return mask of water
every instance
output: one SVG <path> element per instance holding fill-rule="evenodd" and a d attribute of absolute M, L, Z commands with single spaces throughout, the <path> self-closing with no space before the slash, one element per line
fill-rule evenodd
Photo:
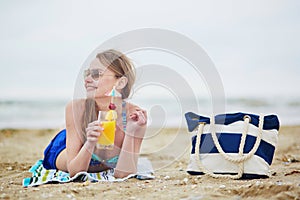
<path fill-rule="evenodd" d="M 0 129 L 13 128 L 17 129 L 24 128 L 31 128 L 35 129 L 44 128 L 59 128 L 64 127 L 65 104 L 69 101 L 60 99 L 58 100 L 0 100 Z M 143 108 L 147 110 L 149 119 L 148 126 L 157 128 L 168 127 L 185 127 L 184 113 L 190 111 L 206 116 L 211 115 L 211 104 L 210 100 L 204 99 L 197 100 L 197 104 L 195 104 L 195 100 L 187 99 L 182 100 L 170 99 L 148 98 L 146 99 L 131 99 L 130 101 L 139 105 Z M 273 98 L 267 99 L 259 98 L 231 98 L 226 100 L 226 112 L 248 112 L 257 114 L 261 113 L 266 114 L 277 114 L 279 118 L 281 125 L 300 125 L 300 99 L 294 98 Z"/>
<path fill-rule="evenodd" d="M 0 128 L 36 128 L 34 129 L 43 128 L 57 128 L 63 126 L 64 122 L 64 108 L 67 102 L 63 100 L 2 100 L 0 103 Z"/>

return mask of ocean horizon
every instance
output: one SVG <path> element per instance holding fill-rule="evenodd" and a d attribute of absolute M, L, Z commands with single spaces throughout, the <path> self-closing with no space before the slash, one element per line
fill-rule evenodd
<path fill-rule="evenodd" d="M 65 106 L 70 100 L 66 98 L 48 99 L 10 99 L 0 99 L 0 129 L 60 129 L 65 127 Z M 136 104 L 147 110 L 149 119 L 148 124 L 148 128 L 185 128 L 186 126 L 184 115 L 187 112 L 194 112 L 200 115 L 206 116 L 210 116 L 212 112 L 212 107 L 210 99 L 200 99 L 196 100 L 187 98 L 182 100 L 177 100 L 165 98 L 152 98 L 128 99 L 128 101 Z M 254 98 L 234 97 L 225 99 L 225 113 L 244 112 L 256 114 L 261 113 L 265 115 L 272 114 L 276 114 L 278 117 L 281 125 L 300 125 L 300 99 L 296 98 L 283 98 L 279 99 L 269 98 Z"/>

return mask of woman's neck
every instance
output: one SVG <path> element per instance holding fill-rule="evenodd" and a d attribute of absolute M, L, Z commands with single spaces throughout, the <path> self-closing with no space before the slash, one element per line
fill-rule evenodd
<path fill-rule="evenodd" d="M 97 106 L 99 110 L 104 111 L 109 110 L 109 105 L 111 102 L 111 97 L 106 97 L 102 98 L 97 98 L 95 99 Z M 114 97 L 114 104 L 115 104 L 117 108 L 115 109 L 119 110 L 122 106 L 121 107 L 122 103 L 122 99 L 118 97 Z"/>

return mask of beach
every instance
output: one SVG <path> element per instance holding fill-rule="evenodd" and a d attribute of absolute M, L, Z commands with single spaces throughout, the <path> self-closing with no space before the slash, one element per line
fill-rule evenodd
<path fill-rule="evenodd" d="M 151 180 L 138 180 L 133 178 L 123 182 L 116 183 L 104 182 L 100 183 L 80 182 L 75 182 L 60 184 L 47 184 L 36 187 L 22 188 L 22 182 L 23 178 L 32 176 L 28 171 L 33 164 L 38 160 L 43 158 L 43 151 L 49 142 L 59 130 L 49 129 L 1 129 L 0 134 L 0 199 L 113 199 L 224 199 L 300 199 L 300 158 L 299 154 L 300 150 L 300 126 L 285 126 L 280 128 L 279 133 L 279 140 L 271 168 L 271 176 L 266 179 L 240 180 L 216 179 L 206 175 L 198 176 L 191 176 L 186 173 L 185 169 L 187 165 L 189 156 L 189 149 L 186 147 L 182 154 L 178 154 L 179 146 L 186 146 L 190 136 L 184 128 L 179 130 L 172 128 L 168 128 L 161 130 L 156 130 L 148 133 L 148 137 L 143 144 L 141 156 L 149 158 L 153 164 L 155 179 Z M 173 141 L 167 146 L 168 141 Z"/>

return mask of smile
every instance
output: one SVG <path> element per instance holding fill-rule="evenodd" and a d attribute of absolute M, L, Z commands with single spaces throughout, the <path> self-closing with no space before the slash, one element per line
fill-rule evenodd
<path fill-rule="evenodd" d="M 98 88 L 94 86 L 86 86 L 86 90 L 89 91 L 90 90 L 94 90 Z"/>

